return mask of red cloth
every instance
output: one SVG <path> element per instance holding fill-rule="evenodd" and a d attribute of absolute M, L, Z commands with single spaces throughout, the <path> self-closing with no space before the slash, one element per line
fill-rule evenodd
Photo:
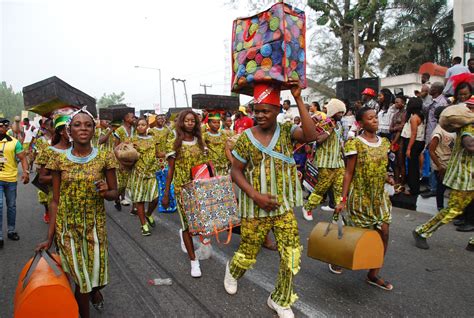
<path fill-rule="evenodd" d="M 234 131 L 238 134 L 240 134 L 245 130 L 249 128 L 253 127 L 253 121 L 251 118 L 246 116 L 242 116 L 242 117 L 236 120 L 235 119 L 234 127 Z"/>

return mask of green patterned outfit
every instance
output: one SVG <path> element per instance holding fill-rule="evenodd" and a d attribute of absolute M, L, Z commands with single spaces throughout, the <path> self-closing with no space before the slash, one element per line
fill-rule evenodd
<path fill-rule="evenodd" d="M 114 147 L 114 137 L 113 133 L 109 135 L 109 137 L 106 142 L 97 146 L 100 149 L 98 150 L 107 151 L 112 151 L 113 153 Z M 99 137 L 97 141 L 97 145 L 100 138 L 101 137 L 106 135 L 111 128 L 104 129 L 100 128 L 95 130 L 98 131 L 99 135 Z"/>
<path fill-rule="evenodd" d="M 161 128 L 156 127 L 152 128 L 149 129 L 149 134 L 153 136 L 157 139 L 157 145 L 156 145 L 158 152 L 161 152 L 166 153 L 167 149 L 167 144 L 168 136 L 170 135 L 171 131 L 168 127 L 165 126 Z M 166 168 L 167 167 L 167 163 L 166 158 L 157 158 L 157 167 L 156 171 L 162 170 Z"/>
<path fill-rule="evenodd" d="M 175 190 L 177 205 L 178 210 L 182 226 L 182 230 L 184 231 L 188 230 L 188 224 L 184 209 L 184 205 L 182 199 L 181 190 L 184 185 L 192 181 L 191 176 L 191 169 L 195 166 L 208 162 L 208 158 L 200 148 L 196 138 L 192 141 L 183 141 L 182 145 L 178 156 L 173 147 L 174 143 L 174 134 L 169 134 L 167 145 L 167 151 L 166 158 L 175 157 L 175 163 L 173 179 Z"/>
<path fill-rule="evenodd" d="M 462 139 L 467 136 L 474 137 L 474 125 L 466 125 L 457 134 L 455 145 L 443 180 L 443 184 L 452 189 L 448 202 L 448 206 L 442 210 L 427 222 L 417 227 L 415 231 L 421 236 L 428 239 L 439 227 L 452 221 L 457 216 L 463 213 L 464 208 L 474 199 L 474 155 L 466 150 L 462 144 Z M 470 237 L 469 244 L 474 244 L 474 237 Z"/>
<path fill-rule="evenodd" d="M 303 205 L 302 190 L 298 177 L 296 164 L 292 156 L 293 152 L 292 134 L 296 126 L 286 123 L 278 126 L 269 145 L 265 148 L 253 135 L 251 129 L 247 129 L 239 138 L 232 152 L 233 156 L 246 165 L 244 174 L 249 183 L 260 193 L 268 193 L 277 197 L 280 208 L 270 212 L 260 209 L 243 190 L 239 195 L 239 208 L 241 216 L 241 242 L 238 250 L 230 262 L 230 272 L 235 279 L 239 279 L 256 261 L 256 257 L 266 236 L 271 229 L 274 233 L 280 256 L 279 274 L 275 288 L 271 295 L 272 300 L 284 307 L 290 306 L 298 298 L 293 289 L 293 280 L 300 268 L 300 262 L 302 247 L 300 243 L 296 219 L 293 212 L 293 207 Z"/>
<path fill-rule="evenodd" d="M 128 180 L 130 176 L 130 171 L 124 168 L 120 167 L 117 171 L 118 192 L 121 193 L 127 188 Z M 125 127 L 123 125 L 116 129 L 116 131 L 112 134 L 119 140 L 120 144 L 122 142 L 130 142 L 132 138 L 136 136 L 136 132 L 133 126 L 131 127 L 131 131 L 130 136 L 128 133 Z"/>
<path fill-rule="evenodd" d="M 63 268 L 72 278 L 82 293 L 89 293 L 93 288 L 106 285 L 109 281 L 108 272 L 108 255 L 106 225 L 106 218 L 104 200 L 96 190 L 94 182 L 105 179 L 105 171 L 118 168 L 118 164 L 113 153 L 99 151 L 95 147 L 88 157 L 77 157 L 72 154 L 72 148 L 69 148 L 66 152 L 57 156 L 54 160 L 50 160 L 46 166 L 48 170 L 60 171 L 61 175 L 60 196 L 58 209 L 56 217 L 56 240 L 60 254 Z"/>
<path fill-rule="evenodd" d="M 391 221 L 391 210 L 392 206 L 389 196 L 384 187 L 387 174 L 388 154 L 390 147 L 389 141 L 385 138 L 378 137 L 378 141 L 374 143 L 368 141 L 360 136 L 348 141 L 345 146 L 345 155 L 348 157 L 357 155 L 356 164 L 348 198 L 347 205 L 352 225 L 364 228 L 376 228 L 380 229 L 383 223 L 389 224 Z"/>
<path fill-rule="evenodd" d="M 40 152 L 39 152 L 37 157 L 36 158 L 36 164 L 41 167 L 42 166 L 46 166 L 50 160 L 55 159 L 57 155 L 57 154 L 64 153 L 66 152 L 66 148 L 65 150 L 61 149 L 58 149 L 52 146 L 48 146 Z M 47 196 L 46 201 L 46 205 L 47 203 L 48 207 L 52 200 L 53 191 L 52 189 L 52 185 L 48 185 L 49 190 L 48 194 L 44 194 Z M 40 190 L 38 191 L 43 193 L 45 193 Z"/>
<path fill-rule="evenodd" d="M 43 134 L 42 136 L 37 138 L 35 142 L 36 151 L 37 153 L 35 161 L 35 163 L 38 167 L 38 172 L 41 165 L 42 160 L 38 160 L 49 146 L 51 141 L 47 139 Z M 38 190 L 38 202 L 43 205 L 48 205 L 51 199 L 51 190 L 48 194 L 42 191 L 43 190 Z"/>
<path fill-rule="evenodd" d="M 316 208 L 320 204 L 323 199 L 323 197 L 329 189 L 332 189 L 336 203 L 338 204 L 341 196 L 344 173 L 344 168 L 343 151 L 341 143 L 342 126 L 338 123 L 336 128 L 331 132 L 329 136 L 324 142 L 317 146 L 315 159 L 313 163 L 318 169 L 318 181 L 313 192 L 312 192 L 304 206 L 305 210 L 310 211 Z"/>
<path fill-rule="evenodd" d="M 139 158 L 133 168 L 129 178 L 127 187 L 130 191 L 132 203 L 143 202 L 150 202 L 158 198 L 158 186 L 155 174 L 157 164 L 155 148 L 156 146 L 156 139 L 152 136 L 148 135 L 146 136 L 137 136 L 132 138 L 131 140 L 139 154 Z"/>
<path fill-rule="evenodd" d="M 203 139 L 209 150 L 208 155 L 214 166 L 218 175 L 228 175 L 229 173 L 230 163 L 225 154 L 226 142 L 229 136 L 220 131 L 216 134 L 214 134 L 209 131 L 203 134 Z"/>

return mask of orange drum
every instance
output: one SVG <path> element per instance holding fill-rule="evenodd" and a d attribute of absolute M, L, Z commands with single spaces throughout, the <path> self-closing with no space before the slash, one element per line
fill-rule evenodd
<path fill-rule="evenodd" d="M 77 304 L 67 277 L 61 267 L 59 256 L 46 251 L 36 252 L 36 256 L 29 260 L 22 270 L 19 279 L 15 294 L 14 303 L 14 318 L 45 317 L 51 318 L 56 317 L 79 317 Z"/>

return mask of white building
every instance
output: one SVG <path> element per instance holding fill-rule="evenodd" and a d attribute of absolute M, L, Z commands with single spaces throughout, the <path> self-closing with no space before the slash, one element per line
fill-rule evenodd
<path fill-rule="evenodd" d="M 474 0 L 454 0 L 453 5 L 453 17 L 455 29 L 454 30 L 454 38 L 455 42 L 452 54 L 452 56 L 459 56 L 463 58 L 463 63 L 466 64 L 468 59 L 474 57 Z"/>
<path fill-rule="evenodd" d="M 409 96 L 414 96 L 414 91 L 416 90 L 420 91 L 422 86 L 421 81 L 421 74 L 415 73 L 411 73 L 402 75 L 389 77 L 380 79 L 380 88 L 386 88 L 391 89 L 392 93 L 396 93 L 400 91 L 400 89 L 403 90 L 403 94 Z M 444 77 L 438 76 L 430 76 L 430 83 L 439 82 L 444 83 Z"/>

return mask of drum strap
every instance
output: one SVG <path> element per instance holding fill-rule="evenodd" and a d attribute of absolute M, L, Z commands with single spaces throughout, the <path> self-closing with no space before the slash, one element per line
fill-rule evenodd
<path fill-rule="evenodd" d="M 338 239 L 342 239 L 343 235 L 343 229 L 344 223 L 342 215 L 339 215 L 337 222 L 338 228 Z M 329 222 L 325 232 L 324 235 L 325 236 L 327 236 L 329 234 L 332 223 L 333 222 Z"/>
<path fill-rule="evenodd" d="M 42 250 L 35 253 L 35 256 L 28 269 L 24 278 L 23 279 L 23 289 L 25 289 L 29 282 L 32 274 L 36 268 L 41 258 L 43 258 L 54 272 L 56 276 L 60 276 L 62 272 L 60 268 L 59 269 L 59 264 L 54 260 L 49 252 L 49 251 Z"/>

